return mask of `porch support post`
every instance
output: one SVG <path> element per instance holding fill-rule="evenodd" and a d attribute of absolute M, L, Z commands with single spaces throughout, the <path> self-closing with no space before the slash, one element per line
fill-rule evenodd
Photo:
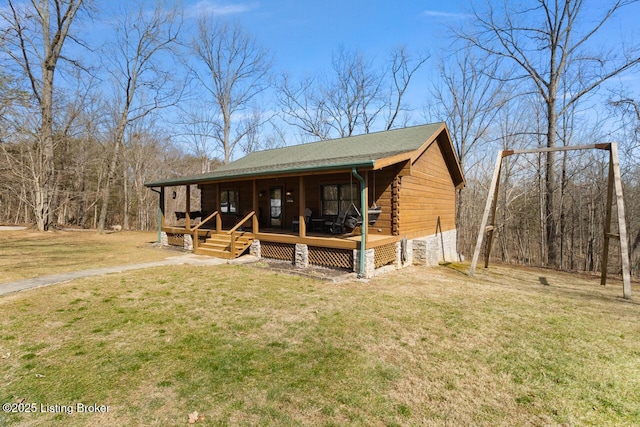
<path fill-rule="evenodd" d="M 161 187 L 159 204 L 160 218 L 159 225 L 160 229 L 164 228 L 166 220 L 165 215 L 165 187 Z"/>
<path fill-rule="evenodd" d="M 305 220 L 306 200 L 304 176 L 300 176 L 299 179 L 299 223 L 299 237 L 303 238 L 306 237 L 306 225 Z"/>
<path fill-rule="evenodd" d="M 367 213 L 367 217 L 365 221 L 364 213 L 362 213 L 363 219 L 361 229 L 361 241 L 359 255 L 359 266 L 358 277 L 361 278 L 365 277 L 366 246 L 366 237 L 368 218 L 367 191 L 367 183 L 365 179 L 360 175 L 358 173 L 355 167 L 352 170 L 352 174 L 360 181 L 361 187 L 361 210 Z"/>
<path fill-rule="evenodd" d="M 185 227 L 187 231 L 189 231 L 191 227 L 190 208 L 191 210 L 191 195 L 190 191 L 191 187 L 188 183 L 185 188 L 186 190 L 186 202 L 185 223 Z"/>
<path fill-rule="evenodd" d="M 216 197 L 215 201 L 216 211 L 220 213 L 216 216 L 216 232 L 218 235 L 221 231 L 222 227 L 221 214 L 220 216 L 221 208 L 221 204 L 220 187 L 219 183 L 216 183 L 215 187 L 216 191 Z"/>
<path fill-rule="evenodd" d="M 252 182 L 252 210 L 254 213 L 252 220 L 252 232 L 256 235 L 259 231 L 259 223 L 257 213 L 258 215 L 258 198 L 257 185 L 257 181 L 254 179 Z"/>
<path fill-rule="evenodd" d="M 362 232 L 365 237 L 364 241 L 365 243 L 365 250 L 367 249 L 366 245 L 368 238 L 368 227 L 369 229 L 368 218 L 369 194 L 368 179 L 369 173 L 365 171 L 364 178 L 364 188 L 362 192 L 361 199 Z"/>
<path fill-rule="evenodd" d="M 162 230 L 163 214 L 164 192 L 164 187 L 160 187 L 160 191 L 151 188 L 152 191 L 157 193 L 159 197 L 158 201 L 157 218 L 157 230 L 158 238 L 157 242 L 162 244 Z"/>

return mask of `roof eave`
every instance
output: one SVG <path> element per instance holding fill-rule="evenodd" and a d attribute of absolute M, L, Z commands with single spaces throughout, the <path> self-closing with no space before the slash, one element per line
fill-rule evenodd
<path fill-rule="evenodd" d="M 411 160 L 413 164 L 433 143 L 438 143 L 439 137 L 444 133 L 447 143 L 440 148 L 445 148 L 445 152 L 443 152 L 450 174 L 453 179 L 455 188 L 459 190 L 466 185 L 466 180 L 453 144 L 448 128 L 444 122 L 442 122 L 438 129 L 431 135 L 419 149 L 414 151 Z"/>
<path fill-rule="evenodd" d="M 191 184 L 212 183 L 244 178 L 269 177 L 280 175 L 294 174 L 303 175 L 312 174 L 315 172 L 323 172 L 337 170 L 356 168 L 374 168 L 377 163 L 373 160 L 355 163 L 349 163 L 300 169 L 296 168 L 274 171 L 260 172 L 238 173 L 215 177 L 207 176 L 168 180 L 152 182 L 143 184 L 148 188 L 186 185 Z"/>
<path fill-rule="evenodd" d="M 411 159 L 414 153 L 413 151 L 407 152 L 384 158 L 379 159 L 374 162 L 375 163 L 374 170 L 379 170 L 389 166 L 394 165 Z"/>

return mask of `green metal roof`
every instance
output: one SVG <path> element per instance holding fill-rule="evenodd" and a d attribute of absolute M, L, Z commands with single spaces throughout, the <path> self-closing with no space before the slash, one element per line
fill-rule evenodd
<path fill-rule="evenodd" d="M 254 152 L 240 159 L 218 168 L 210 173 L 146 183 L 146 187 L 157 187 L 219 181 L 238 178 L 289 173 L 303 173 L 323 170 L 342 169 L 356 167 L 375 167 L 376 161 L 397 155 L 416 151 L 442 127 L 444 123 L 435 123 L 336 139 L 327 140 L 275 149 Z"/>

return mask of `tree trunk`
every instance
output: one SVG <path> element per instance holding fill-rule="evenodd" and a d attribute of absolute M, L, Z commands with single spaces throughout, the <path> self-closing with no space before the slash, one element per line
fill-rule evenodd
<path fill-rule="evenodd" d="M 129 217 L 130 211 L 129 200 L 128 175 L 127 164 L 123 164 L 123 193 L 124 197 L 123 204 L 123 230 L 130 230 Z"/>
<path fill-rule="evenodd" d="M 115 177 L 117 162 L 120 151 L 120 139 L 116 136 L 114 144 L 112 155 L 103 191 L 102 196 L 99 220 L 97 226 L 99 232 L 103 232 L 105 228 L 108 206 L 109 203 L 111 186 Z"/>
<path fill-rule="evenodd" d="M 548 252 L 547 245 L 547 237 L 546 232 L 547 216 L 545 215 L 546 199 L 546 194 L 544 190 L 545 186 L 542 170 L 542 155 L 538 155 L 538 187 L 539 203 L 540 237 L 540 244 L 539 251 L 540 263 L 546 264 L 548 259 L 547 256 Z"/>
<path fill-rule="evenodd" d="M 556 214 L 554 208 L 556 192 L 555 157 L 555 152 L 551 151 L 546 153 L 545 184 L 546 195 L 545 206 L 546 228 L 546 237 L 548 253 L 548 263 L 553 266 L 558 267 L 559 258 Z M 554 148 L 556 145 L 555 140 L 557 125 L 557 115 L 555 97 L 548 100 L 547 111 L 547 148 Z"/>
<path fill-rule="evenodd" d="M 224 120 L 224 137 L 223 135 L 224 141 L 223 140 L 224 150 L 224 164 L 228 164 L 230 160 L 230 152 L 231 150 L 229 138 L 230 138 L 230 121 L 227 114 L 223 114 Z"/>
<path fill-rule="evenodd" d="M 42 89 L 41 108 L 42 126 L 39 144 L 36 171 L 37 175 L 34 180 L 36 198 L 35 199 L 34 214 L 39 232 L 49 230 L 51 211 L 51 205 L 55 189 L 54 185 L 55 181 L 55 171 L 53 141 L 53 121 L 52 117 L 53 103 L 53 89 L 54 65 L 44 61 L 42 65 L 43 76 Z"/>

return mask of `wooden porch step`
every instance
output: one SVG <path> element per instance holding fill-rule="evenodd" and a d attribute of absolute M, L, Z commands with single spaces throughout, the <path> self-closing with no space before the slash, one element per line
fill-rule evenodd
<path fill-rule="evenodd" d="M 197 254 L 208 255 L 226 259 L 231 259 L 236 258 L 243 254 L 253 241 L 253 236 L 248 233 L 236 233 L 235 248 L 234 253 L 231 253 L 231 235 L 223 233 L 218 234 L 212 234 L 205 242 L 200 244 L 194 252 Z"/>
<path fill-rule="evenodd" d="M 223 251 L 211 249 L 203 247 L 198 247 L 194 252 L 195 254 L 202 255 L 206 255 L 224 259 L 231 259 L 236 258 L 231 255 L 230 251 Z"/>

